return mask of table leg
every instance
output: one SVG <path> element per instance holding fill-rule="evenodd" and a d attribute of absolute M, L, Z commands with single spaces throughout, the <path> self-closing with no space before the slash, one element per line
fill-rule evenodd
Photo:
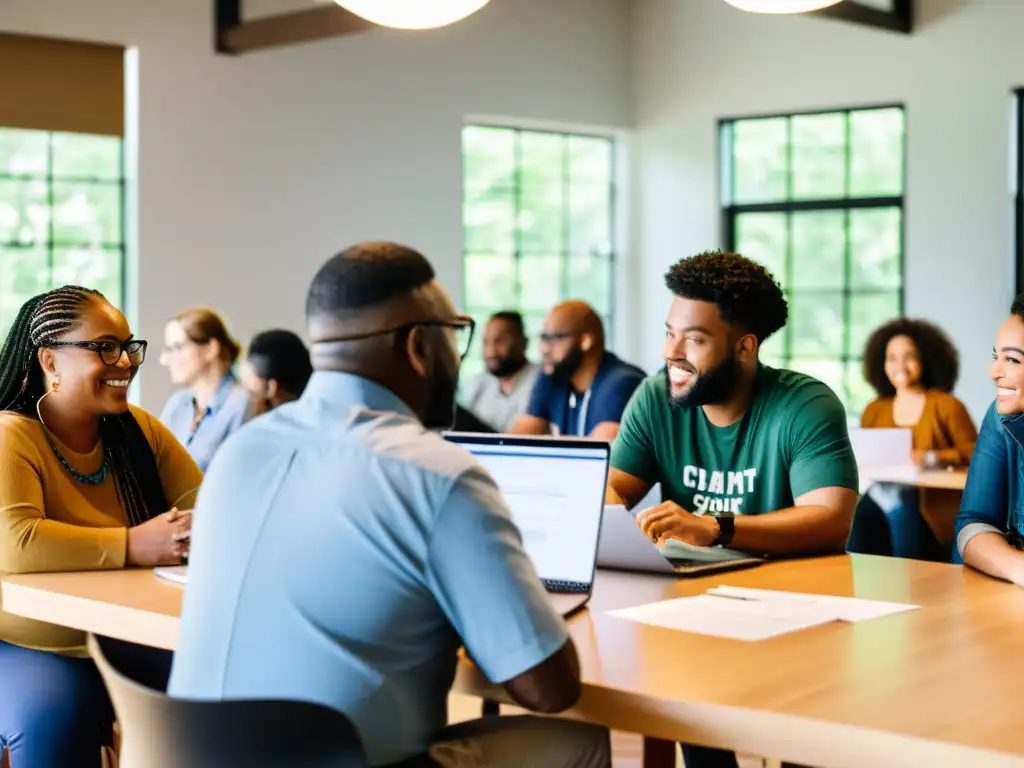
<path fill-rule="evenodd" d="M 643 768 L 675 768 L 677 757 L 677 746 L 675 742 L 652 738 L 644 737 L 642 764 Z"/>

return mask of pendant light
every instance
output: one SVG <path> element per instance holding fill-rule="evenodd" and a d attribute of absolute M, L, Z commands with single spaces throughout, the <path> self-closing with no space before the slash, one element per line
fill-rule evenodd
<path fill-rule="evenodd" d="M 843 0 L 724 0 L 729 4 L 741 10 L 749 12 L 771 14 L 790 14 L 810 12 L 820 10 L 837 4 Z"/>
<path fill-rule="evenodd" d="M 377 25 L 402 29 L 427 29 L 441 27 L 457 22 L 481 9 L 490 0 L 334 0 L 341 7 Z"/>

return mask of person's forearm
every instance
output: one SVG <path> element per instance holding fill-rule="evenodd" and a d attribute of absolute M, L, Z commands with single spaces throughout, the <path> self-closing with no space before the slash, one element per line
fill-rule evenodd
<path fill-rule="evenodd" d="M 544 435 L 549 433 L 549 423 L 545 420 L 532 416 L 524 415 L 519 417 L 513 422 L 508 431 L 508 434 L 519 435 Z"/>
<path fill-rule="evenodd" d="M 31 518 L 8 522 L 3 531 L 4 545 L 0 550 L 0 569 L 12 573 L 29 573 L 117 569 L 125 566 L 127 551 L 127 529 L 78 526 L 46 519 Z"/>
<path fill-rule="evenodd" d="M 971 537 L 963 551 L 963 559 L 966 564 L 988 575 L 1020 585 L 1024 584 L 1024 553 L 1013 548 L 1001 533 L 985 532 Z"/>
<path fill-rule="evenodd" d="M 616 489 L 609 484 L 606 489 L 605 502 L 606 505 L 619 505 L 628 506 L 626 500 L 620 495 Z"/>
<path fill-rule="evenodd" d="M 734 536 L 729 548 L 760 554 L 789 554 L 818 551 L 844 551 L 849 534 L 851 521 L 847 515 L 830 507 L 815 505 L 793 507 L 766 514 L 736 516 L 734 523 Z"/>

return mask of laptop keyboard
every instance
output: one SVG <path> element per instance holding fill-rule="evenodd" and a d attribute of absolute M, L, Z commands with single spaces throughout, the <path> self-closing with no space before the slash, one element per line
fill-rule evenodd
<path fill-rule="evenodd" d="M 589 592 L 590 585 L 582 582 L 554 580 L 546 579 L 542 580 L 545 587 L 549 592 L 563 594 L 585 594 Z"/>

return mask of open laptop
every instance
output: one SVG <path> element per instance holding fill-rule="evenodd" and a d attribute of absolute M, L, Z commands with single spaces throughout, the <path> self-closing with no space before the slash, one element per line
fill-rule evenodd
<path fill-rule="evenodd" d="M 681 541 L 671 540 L 660 548 L 644 535 L 631 512 L 621 505 L 609 505 L 604 508 L 597 560 L 598 565 L 603 568 L 658 573 L 670 575 L 697 576 L 755 566 L 766 561 L 762 558 L 726 548 L 690 546 Z"/>
<path fill-rule="evenodd" d="M 861 481 L 861 492 L 871 485 L 878 473 L 894 479 L 904 475 L 908 478 L 913 478 L 917 471 L 912 459 L 912 430 L 904 428 L 865 428 L 855 427 L 848 430 Z"/>
<path fill-rule="evenodd" d="M 445 438 L 469 451 L 493 477 L 509 506 L 513 520 L 521 532 L 525 549 L 558 611 L 567 617 L 585 607 L 592 593 L 611 445 L 604 442 L 575 439 L 458 433 L 446 433 Z"/>

